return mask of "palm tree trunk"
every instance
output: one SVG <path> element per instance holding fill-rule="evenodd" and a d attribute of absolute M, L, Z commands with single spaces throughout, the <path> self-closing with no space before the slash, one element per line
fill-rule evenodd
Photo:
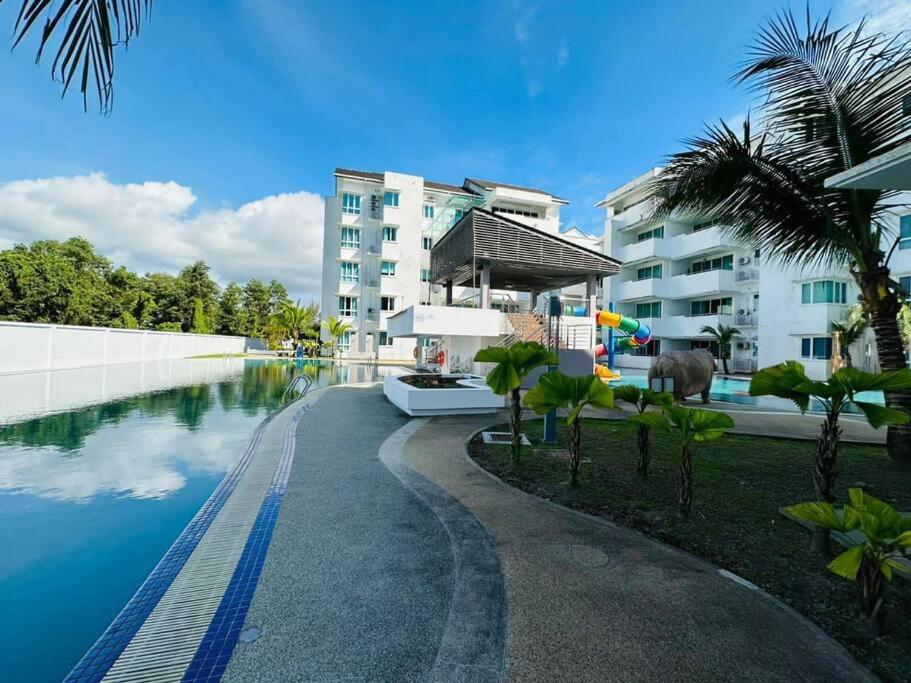
<path fill-rule="evenodd" d="M 682 448 L 681 458 L 681 462 L 678 474 L 678 503 L 681 516 L 687 519 L 691 511 L 692 497 L 692 462 L 688 444 L 684 444 Z"/>
<path fill-rule="evenodd" d="M 578 484 L 578 476 L 580 464 L 581 430 L 581 417 L 577 417 L 568 427 L 569 435 L 569 457 L 570 485 L 575 488 Z"/>
<path fill-rule="evenodd" d="M 638 458 L 636 471 L 639 476 L 643 478 L 648 478 L 648 473 L 650 456 L 649 429 L 645 424 L 639 424 L 637 438 L 637 454 Z"/>
<path fill-rule="evenodd" d="M 834 487 L 837 473 L 836 468 L 838 447 L 841 431 L 837 415 L 827 415 L 816 441 L 814 484 L 818 500 L 831 503 L 835 501 Z M 813 529 L 811 545 L 812 550 L 824 556 L 828 556 L 831 552 L 831 534 L 829 529 L 816 525 Z"/>
<path fill-rule="evenodd" d="M 728 361 L 727 357 L 724 355 L 722 356 L 723 370 L 724 374 L 726 375 L 730 374 L 729 372 Z"/>
<path fill-rule="evenodd" d="M 869 623 L 876 635 L 880 635 L 884 631 L 886 612 L 883 598 L 886 586 L 879 562 L 866 557 L 862 561 L 856 578 L 860 591 L 861 608 L 863 615 Z"/>
<path fill-rule="evenodd" d="M 521 415 L 520 388 L 512 389 L 511 395 L 510 410 L 510 424 L 512 435 L 512 457 L 514 465 L 518 465 L 520 461 L 521 451 Z"/>
<path fill-rule="evenodd" d="M 872 326 L 874 330 L 879 361 L 881 370 L 895 370 L 907 368 L 897 319 L 898 303 L 896 299 L 893 305 L 883 305 L 884 310 L 875 312 L 872 317 Z M 892 425 L 887 428 L 887 452 L 892 459 L 911 463 L 911 422 L 903 425 Z M 885 403 L 889 407 L 911 414 L 911 391 L 885 391 Z M 894 299 L 894 293 L 888 296 Z"/>

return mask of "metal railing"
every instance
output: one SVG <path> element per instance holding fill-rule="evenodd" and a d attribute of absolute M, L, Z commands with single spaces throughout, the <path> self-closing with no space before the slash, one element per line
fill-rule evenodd
<path fill-rule="evenodd" d="M 307 375 L 296 375 L 291 381 L 282 396 L 282 402 L 285 402 L 291 393 L 296 389 L 301 382 L 305 382 L 305 385 L 299 396 L 294 400 L 302 398 L 305 396 L 312 386 L 313 381 L 311 377 Z"/>

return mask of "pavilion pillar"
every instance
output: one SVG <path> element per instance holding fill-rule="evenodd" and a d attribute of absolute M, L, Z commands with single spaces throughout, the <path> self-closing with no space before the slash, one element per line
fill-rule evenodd
<path fill-rule="evenodd" d="M 490 268 L 490 264 L 485 263 L 480 266 L 480 307 L 483 309 L 490 309 L 490 283 L 491 277 Z"/>
<path fill-rule="evenodd" d="M 596 311 L 597 277 L 595 274 L 589 274 L 586 279 L 587 314 L 590 316 L 594 316 Z"/>
<path fill-rule="evenodd" d="M 529 291 L 530 301 L 530 312 L 534 312 L 539 294 L 537 290 L 533 289 Z"/>
<path fill-rule="evenodd" d="M 453 302 L 453 284 L 452 280 L 447 280 L 445 284 L 445 302 L 447 306 L 451 306 Z"/>

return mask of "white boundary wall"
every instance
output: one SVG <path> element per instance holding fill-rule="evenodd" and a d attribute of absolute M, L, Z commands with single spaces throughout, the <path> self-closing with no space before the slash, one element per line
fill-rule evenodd
<path fill-rule="evenodd" d="M 246 339 L 242 337 L 191 334 L 142 330 L 55 325 L 0 321 L 0 374 L 76 368 L 136 362 L 183 358 L 200 355 L 241 353 L 245 351 Z"/>

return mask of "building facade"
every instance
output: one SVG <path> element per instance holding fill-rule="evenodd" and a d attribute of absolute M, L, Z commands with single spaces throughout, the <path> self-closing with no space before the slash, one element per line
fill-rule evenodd
<path fill-rule="evenodd" d="M 342 357 L 410 361 L 415 357 L 416 347 L 414 338 L 393 338 L 387 332 L 386 319 L 410 306 L 444 303 L 445 293 L 442 287 L 430 283 L 430 251 L 434 243 L 473 207 L 482 208 L 550 234 L 558 234 L 560 225 L 559 208 L 568 202 L 543 191 L 467 177 L 461 186 L 429 181 L 420 176 L 387 171 L 380 173 L 336 168 L 336 193 L 325 200 L 325 214 L 322 285 L 322 315 L 338 317 L 351 326 L 338 343 Z M 461 287 L 452 292 L 456 301 L 474 296 L 475 288 Z M 325 342 L 331 341 L 325 328 L 321 331 Z"/>
<path fill-rule="evenodd" d="M 706 326 L 731 325 L 742 333 L 732 344 L 730 370 L 746 373 L 787 360 L 800 360 L 813 378 L 825 378 L 830 374 L 833 345 L 830 322 L 844 320 L 859 294 L 848 268 L 826 267 L 788 268 L 763 260 L 761 252 L 746 248 L 725 236 L 722 227 L 707 219 L 676 217 L 658 219 L 651 217 L 654 204 L 650 184 L 661 172 L 657 167 L 608 194 L 596 206 L 605 210 L 604 250 L 624 263 L 618 276 L 605 280 L 603 298 L 619 312 L 645 320 L 654 332 L 653 342 L 633 353 L 616 357 L 618 367 L 648 368 L 652 357 L 664 351 L 707 348 L 718 357 L 718 349 L 711 336 L 700 331 Z M 897 210 L 886 219 L 898 242 L 890 263 L 895 279 L 911 290 L 911 207 Z M 851 352 L 856 366 L 873 370 L 876 365 L 875 346 L 870 332 Z"/>

